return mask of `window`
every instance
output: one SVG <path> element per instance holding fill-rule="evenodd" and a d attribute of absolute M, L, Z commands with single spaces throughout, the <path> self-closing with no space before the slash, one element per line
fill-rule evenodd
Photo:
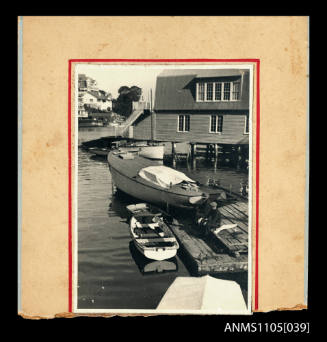
<path fill-rule="evenodd" d="M 223 100 L 226 101 L 230 100 L 230 82 L 226 83 L 224 83 L 224 91 Z"/>
<path fill-rule="evenodd" d="M 217 121 L 217 117 L 215 116 L 211 116 L 211 119 L 210 132 L 216 132 Z"/>
<path fill-rule="evenodd" d="M 240 98 L 240 82 L 234 82 L 233 84 L 232 99 L 233 100 L 239 100 Z"/>
<path fill-rule="evenodd" d="M 185 115 L 184 117 L 185 125 L 184 130 L 188 132 L 190 131 L 190 117 L 189 115 Z"/>
<path fill-rule="evenodd" d="M 205 82 L 197 83 L 196 102 L 212 101 L 216 102 L 219 101 L 240 101 L 240 81 L 235 82 Z"/>
<path fill-rule="evenodd" d="M 204 98 L 205 92 L 205 83 L 198 83 L 197 86 L 197 97 L 198 101 L 204 101 L 205 97 Z"/>
<path fill-rule="evenodd" d="M 221 133 L 223 129 L 223 116 L 218 116 L 217 128 L 217 132 Z"/>
<path fill-rule="evenodd" d="M 178 132 L 189 132 L 190 130 L 190 115 L 179 115 L 178 118 Z"/>
<path fill-rule="evenodd" d="M 93 99 L 91 97 L 89 101 L 92 102 L 93 102 Z"/>
<path fill-rule="evenodd" d="M 245 116 L 245 121 L 244 134 L 249 134 L 249 116 Z"/>
<path fill-rule="evenodd" d="M 213 83 L 207 83 L 207 87 L 206 98 L 207 101 L 212 101 L 213 99 Z"/>
<path fill-rule="evenodd" d="M 222 88 L 222 84 L 221 82 L 217 82 L 216 84 L 215 82 L 215 101 L 220 101 L 221 99 Z"/>
<path fill-rule="evenodd" d="M 210 132 L 213 133 L 222 133 L 223 129 L 223 116 L 221 115 L 212 115 L 211 117 L 210 128 Z"/>

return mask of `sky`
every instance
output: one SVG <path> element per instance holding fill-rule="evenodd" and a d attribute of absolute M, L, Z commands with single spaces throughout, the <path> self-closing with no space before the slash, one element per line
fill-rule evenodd
<path fill-rule="evenodd" d="M 75 70 L 76 74 L 83 74 L 96 80 L 99 90 L 103 90 L 110 93 L 115 100 L 118 96 L 118 89 L 122 86 L 137 86 L 141 88 L 145 100 L 150 102 L 150 89 L 152 89 L 152 103 L 154 103 L 155 97 L 156 78 L 163 70 L 182 69 L 229 69 L 233 68 L 237 69 L 241 68 L 244 69 L 245 65 L 233 65 L 232 67 L 229 65 L 216 65 L 192 64 L 185 65 L 181 64 L 133 64 L 101 64 L 90 64 L 84 63 L 82 64 L 77 64 Z"/>
<path fill-rule="evenodd" d="M 83 74 L 96 80 L 98 88 L 112 94 L 113 98 L 118 98 L 118 89 L 122 86 L 126 86 L 130 87 L 135 85 L 141 88 L 144 96 L 145 100 L 149 100 L 150 96 L 149 93 L 151 88 L 152 90 L 153 102 L 154 100 L 156 78 L 163 70 L 160 66 L 156 68 L 149 68 L 149 66 L 145 66 L 131 67 L 130 65 L 125 67 L 122 65 L 113 69 L 111 66 L 99 65 L 79 65 L 77 71 L 75 72 Z"/>

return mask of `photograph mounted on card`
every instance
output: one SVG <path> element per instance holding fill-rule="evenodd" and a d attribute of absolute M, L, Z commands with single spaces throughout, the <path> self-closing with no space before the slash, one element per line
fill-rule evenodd
<path fill-rule="evenodd" d="M 308 304 L 309 94 L 308 90 L 309 18 L 297 16 L 270 17 L 266 16 L 144 17 L 104 16 L 25 16 L 18 19 L 18 314 L 26 318 L 42 318 L 91 316 L 240 314 L 281 310 L 304 310 Z"/>
<path fill-rule="evenodd" d="M 71 114 L 74 148 L 71 153 L 75 164 L 72 186 L 72 252 L 72 307 L 74 313 L 116 313 L 247 314 L 251 313 L 252 291 L 252 259 L 251 254 L 252 218 L 252 133 L 254 70 L 255 63 L 203 63 L 197 61 L 160 63 L 155 61 L 127 63 L 71 61 L 71 101 L 74 105 Z"/>

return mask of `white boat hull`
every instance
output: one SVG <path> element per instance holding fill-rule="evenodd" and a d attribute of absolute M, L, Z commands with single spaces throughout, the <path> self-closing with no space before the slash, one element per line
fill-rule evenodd
<path fill-rule="evenodd" d="M 134 197 L 146 202 L 150 202 L 155 204 L 160 205 L 166 204 L 184 208 L 190 208 L 192 207 L 189 201 L 189 197 L 165 191 L 160 190 L 153 187 L 148 187 L 143 184 L 131 179 L 116 171 L 114 168 L 110 167 L 110 171 L 112 176 L 113 181 L 116 187 L 122 191 Z"/>
<path fill-rule="evenodd" d="M 141 156 L 149 159 L 162 160 L 164 157 L 164 145 L 152 146 L 145 146 L 141 145 L 139 146 L 124 146 L 119 148 L 119 150 L 123 151 L 136 152 Z"/>
<path fill-rule="evenodd" d="M 139 153 L 139 155 L 150 159 L 159 159 L 159 160 L 163 159 L 164 155 L 164 145 L 160 145 L 156 146 L 147 146 L 141 147 L 141 149 Z"/>
<path fill-rule="evenodd" d="M 150 250 L 145 248 L 143 248 L 134 240 L 135 245 L 136 247 L 146 258 L 154 260 L 160 261 L 164 260 L 169 259 L 175 256 L 177 252 L 177 249 L 172 249 L 158 248 L 154 248 Z"/>
<path fill-rule="evenodd" d="M 112 178 L 115 187 L 132 196 L 145 202 L 149 202 L 158 205 L 166 205 L 183 208 L 194 208 L 194 205 L 203 203 L 208 197 L 207 193 L 197 190 L 186 190 L 178 188 L 165 188 L 155 184 L 153 184 L 139 176 L 137 170 L 141 169 L 143 165 L 148 166 L 159 165 L 160 161 L 149 161 L 148 159 L 137 156 L 135 161 L 129 160 L 122 162 L 122 160 L 111 152 L 108 156 L 108 163 Z"/>

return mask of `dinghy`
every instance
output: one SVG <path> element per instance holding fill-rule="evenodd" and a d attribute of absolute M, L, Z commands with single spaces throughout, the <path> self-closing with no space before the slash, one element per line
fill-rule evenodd
<path fill-rule="evenodd" d="M 175 256 L 179 247 L 179 244 L 167 225 L 164 219 L 163 212 L 160 210 L 145 203 L 140 203 L 135 205 L 130 205 L 126 207 L 132 216 L 130 219 L 130 232 L 136 248 L 148 259 L 157 260 L 164 260 L 169 259 Z"/>
<path fill-rule="evenodd" d="M 143 144 L 132 144 L 130 145 L 120 146 L 116 148 L 118 152 L 127 153 L 134 153 L 146 158 L 156 160 L 163 160 L 164 154 L 164 146 L 162 145 L 152 145 L 154 146 Z M 114 147 L 89 147 L 88 151 L 95 154 L 99 156 L 107 156 L 110 151 L 114 149 Z"/>

